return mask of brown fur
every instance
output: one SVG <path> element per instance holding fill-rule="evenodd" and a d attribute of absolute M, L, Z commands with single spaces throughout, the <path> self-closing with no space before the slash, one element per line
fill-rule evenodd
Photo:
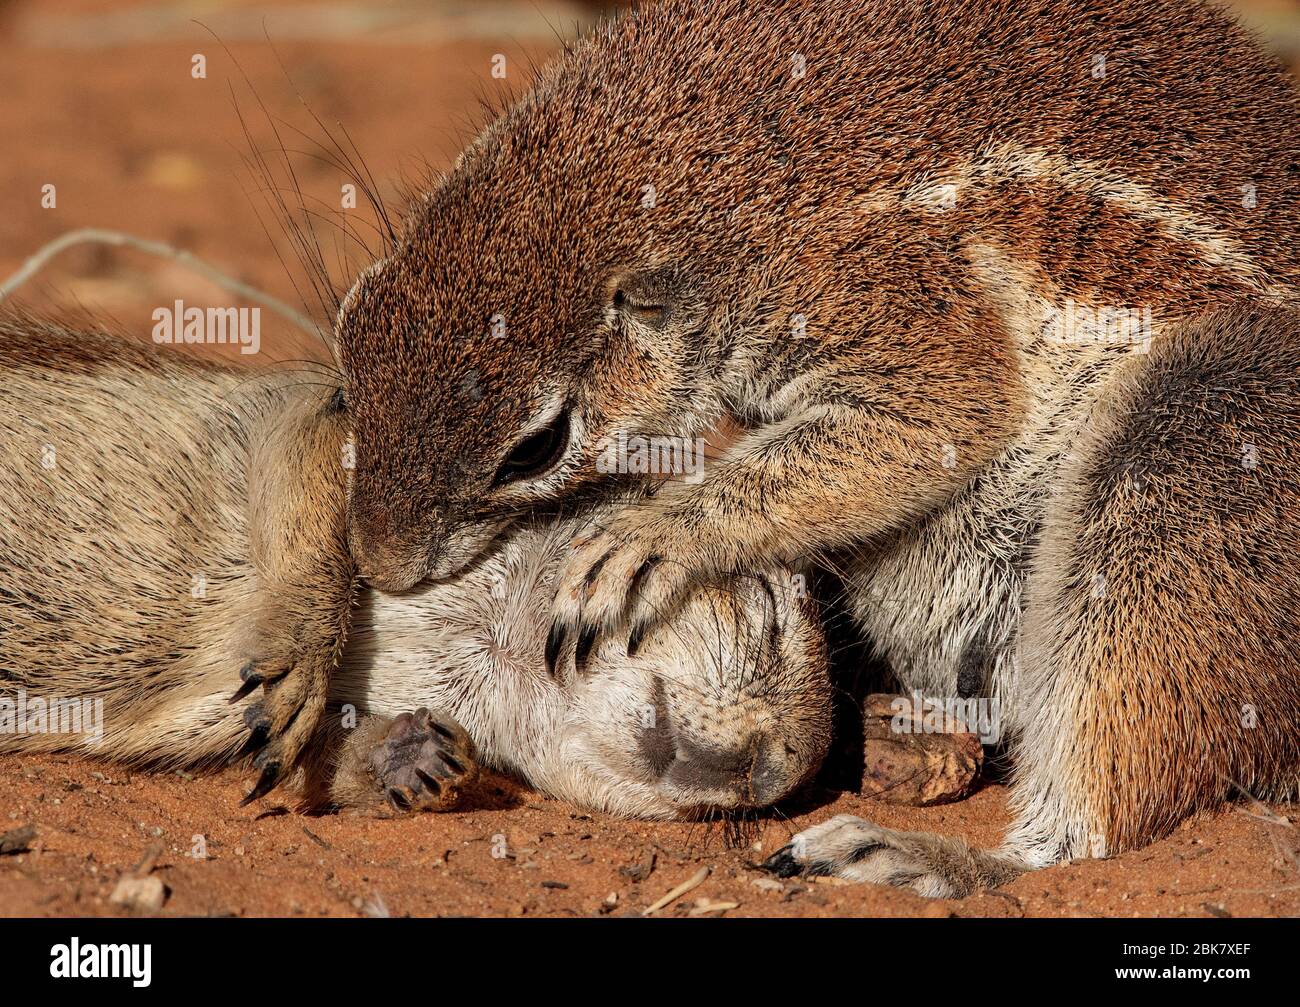
<path fill-rule="evenodd" d="M 1187 818 L 1239 793 L 1275 800 L 1293 796 L 1300 777 L 1300 680 L 1295 650 L 1300 641 L 1300 554 L 1297 434 L 1300 430 L 1300 316 L 1290 309 L 1244 304 L 1183 326 L 1153 347 L 1149 358 L 1135 357 L 1091 410 L 1046 507 L 1042 535 L 1032 555 L 1015 687 L 1006 689 L 1016 761 L 1013 800 L 1018 819 L 1001 851 L 977 851 L 946 837 L 899 833 L 844 815 L 805 831 L 768 863 L 784 875 L 803 870 L 908 887 L 931 896 L 961 896 L 1066 856 L 1103 855 L 1140 846 Z"/>
<path fill-rule="evenodd" d="M 131 339 L 70 331 L 10 317 L 0 322 L 0 430 L 7 519 L 0 525 L 2 658 L 0 682 L 40 694 L 103 699 L 105 720 L 117 726 L 95 751 L 140 763 L 180 765 L 229 760 L 253 728 L 261 794 L 297 764 L 318 726 L 346 633 L 355 579 L 345 540 L 342 420 L 324 411 L 321 393 L 294 391 L 295 376 L 247 372 L 145 348 Z M 67 748 L 67 735 L 0 735 L 0 748 Z M 247 692 L 261 684 L 265 695 L 246 709 L 218 699 L 236 692 L 242 668 Z"/>
<path fill-rule="evenodd" d="M 1186 322 L 1249 297 L 1289 300 L 1300 271 L 1300 107 L 1288 76 L 1221 10 L 1177 0 L 1077 4 L 1074 0 L 790 0 L 782 2 L 663 0 L 576 42 L 413 209 L 397 250 L 358 281 L 339 314 L 339 348 L 359 448 L 349 534 L 362 571 L 390 588 L 457 572 L 517 515 L 540 507 L 575 509 L 617 484 L 594 465 L 602 442 L 617 433 L 693 436 L 731 414 L 748 430 L 698 484 L 673 484 L 602 522 L 579 541 L 557 592 L 555 642 L 573 638 L 578 661 L 599 631 L 637 636 L 709 576 L 771 563 L 835 563 L 848 575 L 855 610 L 906 686 L 952 697 L 963 665 L 971 688 L 1009 704 L 1021 782 L 1008 857 L 1028 865 L 1140 845 L 1230 790 L 1229 776 L 1275 793 L 1294 784 L 1295 646 L 1295 625 L 1278 623 L 1294 571 L 1244 548 L 1289 555 L 1290 532 L 1207 466 L 1287 388 L 1257 381 L 1244 348 L 1219 353 L 1206 379 L 1237 388 L 1235 419 L 1208 420 L 1170 353 L 1126 340 L 1053 341 L 1043 323 L 1076 305 L 1149 309 L 1155 346 Z M 1101 463 L 1076 460 L 1102 450 L 1147 467 L 1168 508 L 1124 526 L 1110 507 L 1132 505 Z M 568 445 L 542 473 L 503 481 L 501 463 L 546 427 L 568 430 Z M 896 850 L 878 871 L 862 862 L 858 876 L 942 892 L 968 884 L 898 868 Z M 1256 326 L 1218 321 L 1223 337 L 1294 344 L 1292 323 L 1277 315 Z M 1196 461 L 1176 468 L 1139 419 L 1148 408 L 1169 410 L 1168 431 Z M 1174 554 L 1156 611 L 1146 565 L 1157 541 Z M 1230 719 L 1243 702 L 1267 713 L 1270 726 L 1242 736 Z M 1087 604 L 1078 578 L 1105 569 L 1109 604 Z M 1282 474 L 1263 494 L 1278 515 L 1300 502 Z M 1247 622 L 1282 634 L 1247 647 L 1229 628 Z M 1095 441 L 1113 409 L 1113 442 Z M 1224 573 L 1225 553 L 1253 570 Z M 1207 337 L 1192 327 L 1173 346 Z"/>
<path fill-rule="evenodd" d="M 766 4 L 666 0 L 600 29 L 544 72 L 533 91 L 488 128 L 410 217 L 400 248 L 353 289 L 338 330 L 359 452 L 351 534 L 371 576 L 406 584 L 443 565 L 459 534 L 476 540 L 502 517 L 601 480 L 591 463 L 597 436 L 616 429 L 696 435 L 727 409 L 762 427 L 698 489 L 677 500 L 659 524 L 702 536 L 678 564 L 715 568 L 850 544 L 891 529 L 937 505 L 995 456 L 1020 425 L 1028 393 L 1005 322 L 971 274 L 972 239 L 1040 261 L 1061 295 L 1116 305 L 1150 305 L 1160 320 L 1191 316 L 1260 280 L 1208 267 L 1178 237 L 1051 178 L 1026 190 L 1014 170 L 988 179 L 947 214 L 929 213 L 907 194 L 955 174 L 966 160 L 998 143 L 1053 153 L 1078 164 L 1122 165 L 1124 177 L 1204 219 L 1277 282 L 1297 275 L 1296 99 L 1282 72 L 1221 14 L 1173 0 L 1081 7 L 1072 0 L 1001 0 L 918 5 L 900 0 L 806 0 Z M 552 390 L 573 403 L 588 430 L 580 453 L 563 464 L 562 482 L 537 493 L 490 485 L 493 473 Z M 665 310 L 649 321 L 611 306 L 618 283 L 654 289 Z M 1255 184 L 1261 205 L 1241 213 L 1239 185 Z M 808 339 L 789 338 L 794 313 L 806 315 Z M 1095 54 L 1107 54 L 1108 77 L 1089 77 Z M 791 76 L 791 52 L 807 57 L 807 76 Z M 641 209 L 644 184 L 655 185 L 657 206 Z M 957 450 L 953 468 L 935 464 L 948 444 Z M 492 316 L 504 316 L 506 337 L 492 338 Z"/>
<path fill-rule="evenodd" d="M 1279 799 L 1293 793 L 1300 776 L 1300 685 L 1295 648 L 1300 639 L 1300 319 L 1276 308 L 1258 308 L 1216 314 L 1176 332 L 1118 378 L 1113 393 L 1092 412 L 1045 519 L 1043 539 L 1030 577 L 1025 659 L 1070 670 L 1048 693 L 1026 700 L 1025 721 L 1060 707 L 1071 714 L 1059 718 L 1060 770 L 1081 781 L 1105 849 L 1131 849 L 1238 789 L 1257 796 Z"/>

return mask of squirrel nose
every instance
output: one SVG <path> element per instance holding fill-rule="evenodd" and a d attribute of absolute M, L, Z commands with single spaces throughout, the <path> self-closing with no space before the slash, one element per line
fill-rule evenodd
<path fill-rule="evenodd" d="M 738 746 L 698 745 L 684 739 L 675 739 L 676 756 L 668 763 L 663 777 L 664 781 L 685 792 L 727 792 L 737 795 L 742 805 L 760 807 L 773 803 L 785 795 L 798 781 L 796 775 L 789 772 L 785 760 L 781 758 L 782 742 L 766 733 L 755 733 Z M 653 763 L 663 759 L 663 740 L 657 737 L 646 737 L 642 743 L 654 749 L 646 753 Z"/>
<path fill-rule="evenodd" d="M 350 550 L 361 576 L 374 587 L 382 591 L 397 592 L 408 590 L 425 577 L 427 564 L 423 550 L 402 548 L 388 543 L 379 542 L 366 535 L 350 530 L 349 535 Z"/>

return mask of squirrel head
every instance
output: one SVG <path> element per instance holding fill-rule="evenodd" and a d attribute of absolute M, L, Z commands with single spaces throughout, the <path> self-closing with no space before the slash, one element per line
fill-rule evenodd
<path fill-rule="evenodd" d="M 424 579 L 450 577 L 471 563 L 514 519 L 529 512 L 571 509 L 617 479 L 597 464 L 605 445 L 622 434 L 685 436 L 712 417 L 707 395 L 710 354 L 703 349 L 711 312 L 690 269 L 616 218 L 601 222 L 588 213 L 582 235 L 552 220 L 527 179 L 506 178 L 462 167 L 415 210 L 394 253 L 365 272 L 344 301 L 337 324 L 337 343 L 355 449 L 349 507 L 350 543 L 363 575 L 383 590 L 404 590 Z"/>
<path fill-rule="evenodd" d="M 356 445 L 350 523 L 354 556 L 376 585 L 390 590 L 459 572 L 518 514 L 546 509 L 569 510 L 613 480 L 596 465 L 603 444 L 619 436 L 698 436 L 725 412 L 720 376 L 749 302 L 770 213 L 733 203 L 757 164 L 771 157 L 766 146 L 737 153 L 734 114 L 700 68 L 681 78 L 642 66 L 657 32 L 672 30 L 676 20 L 651 8 L 581 39 L 541 72 L 533 87 L 480 134 L 446 175 L 417 200 L 393 252 L 358 281 L 339 312 L 337 343 Z"/>

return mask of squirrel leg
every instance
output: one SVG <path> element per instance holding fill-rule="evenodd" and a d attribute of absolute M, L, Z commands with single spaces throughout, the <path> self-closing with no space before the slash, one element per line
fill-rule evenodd
<path fill-rule="evenodd" d="M 1270 307 L 1217 313 L 1177 329 L 1135 359 L 1088 417 L 1048 512 L 1029 576 L 1019 654 L 1023 683 L 1014 705 L 1019 746 L 1013 803 L 1019 815 L 1007 844 L 1038 863 L 1061 857 L 1112 855 L 1157 840 L 1190 815 L 1245 793 L 1261 798 L 1284 796 L 1300 776 L 1300 674 L 1296 592 L 1300 579 L 1300 535 L 1294 517 L 1300 498 L 1300 353 L 1295 316 Z"/>
<path fill-rule="evenodd" d="M 357 579 L 347 545 L 346 516 L 345 419 L 323 406 L 318 395 L 292 396 L 285 408 L 273 410 L 249 452 L 249 521 L 252 556 L 258 579 L 239 672 L 244 683 L 231 699 L 236 702 L 260 687 L 261 695 L 245 709 L 244 722 L 251 733 L 244 751 L 256 753 L 253 763 L 261 775 L 244 803 L 266 794 L 298 764 L 321 723 L 328 695 L 329 682 L 345 644 Z"/>
<path fill-rule="evenodd" d="M 852 367 L 832 345 L 807 356 L 809 374 L 774 396 L 748 404 L 751 414 L 768 418 L 736 436 L 717 460 L 704 465 L 695 479 L 667 481 L 654 493 L 602 519 L 580 538 L 557 581 L 553 636 L 567 634 L 585 642 L 598 633 L 630 629 L 633 635 L 670 616 L 690 589 L 711 577 L 778 564 L 798 564 L 887 532 L 939 505 L 1000 451 L 1019 423 L 1018 385 L 1005 350 L 1005 333 L 992 311 L 910 326 L 916 341 L 905 345 L 877 344 L 878 332 L 862 332 Z M 881 297 L 869 261 L 846 261 L 834 295 L 851 315 L 862 296 Z M 887 307 L 908 318 L 912 308 L 901 300 Z M 934 263 L 935 275 L 946 275 L 943 262 Z"/>

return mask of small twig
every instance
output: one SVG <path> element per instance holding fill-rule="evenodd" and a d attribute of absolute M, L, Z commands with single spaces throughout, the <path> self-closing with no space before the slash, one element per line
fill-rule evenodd
<path fill-rule="evenodd" d="M 689 879 L 671 890 L 666 894 L 643 911 L 643 916 L 648 916 L 667 906 L 703 883 L 709 875 L 711 870 L 708 866 L 700 867 L 698 872 Z"/>
<path fill-rule="evenodd" d="M 118 231 L 95 228 L 83 228 L 68 232 L 46 244 L 24 262 L 22 266 L 0 285 L 0 301 L 5 300 L 35 275 L 57 255 L 68 248 L 78 244 L 94 243 L 129 248 L 177 262 L 233 293 L 260 304 L 281 315 L 310 334 L 320 336 L 322 332 L 320 326 L 283 301 L 245 283 L 200 259 L 191 253 L 163 242 L 146 239 Z"/>
<path fill-rule="evenodd" d="M 303 833 L 313 842 L 324 849 L 332 849 L 331 845 L 326 841 L 313 832 L 304 825 L 302 828 Z"/>
<path fill-rule="evenodd" d="M 1235 788 L 1244 796 L 1249 807 L 1240 807 L 1241 813 L 1266 825 L 1276 827 L 1268 832 L 1279 858 L 1300 872 L 1300 849 L 1293 841 L 1284 845 L 1281 838 L 1284 833 L 1291 839 L 1295 836 L 1294 825 L 1289 818 L 1278 814 L 1269 808 L 1239 783 L 1232 781 Z"/>
<path fill-rule="evenodd" d="M 130 876 L 139 877 L 149 876 L 157 862 L 164 852 L 163 844 L 155 843 L 149 846 L 141 859 L 132 870 L 126 873 Z"/>
<path fill-rule="evenodd" d="M 1289 827 L 1293 824 L 1289 819 L 1275 812 L 1253 797 L 1249 797 L 1249 809 L 1245 807 L 1241 808 L 1242 813 L 1251 818 L 1269 825 Z"/>

